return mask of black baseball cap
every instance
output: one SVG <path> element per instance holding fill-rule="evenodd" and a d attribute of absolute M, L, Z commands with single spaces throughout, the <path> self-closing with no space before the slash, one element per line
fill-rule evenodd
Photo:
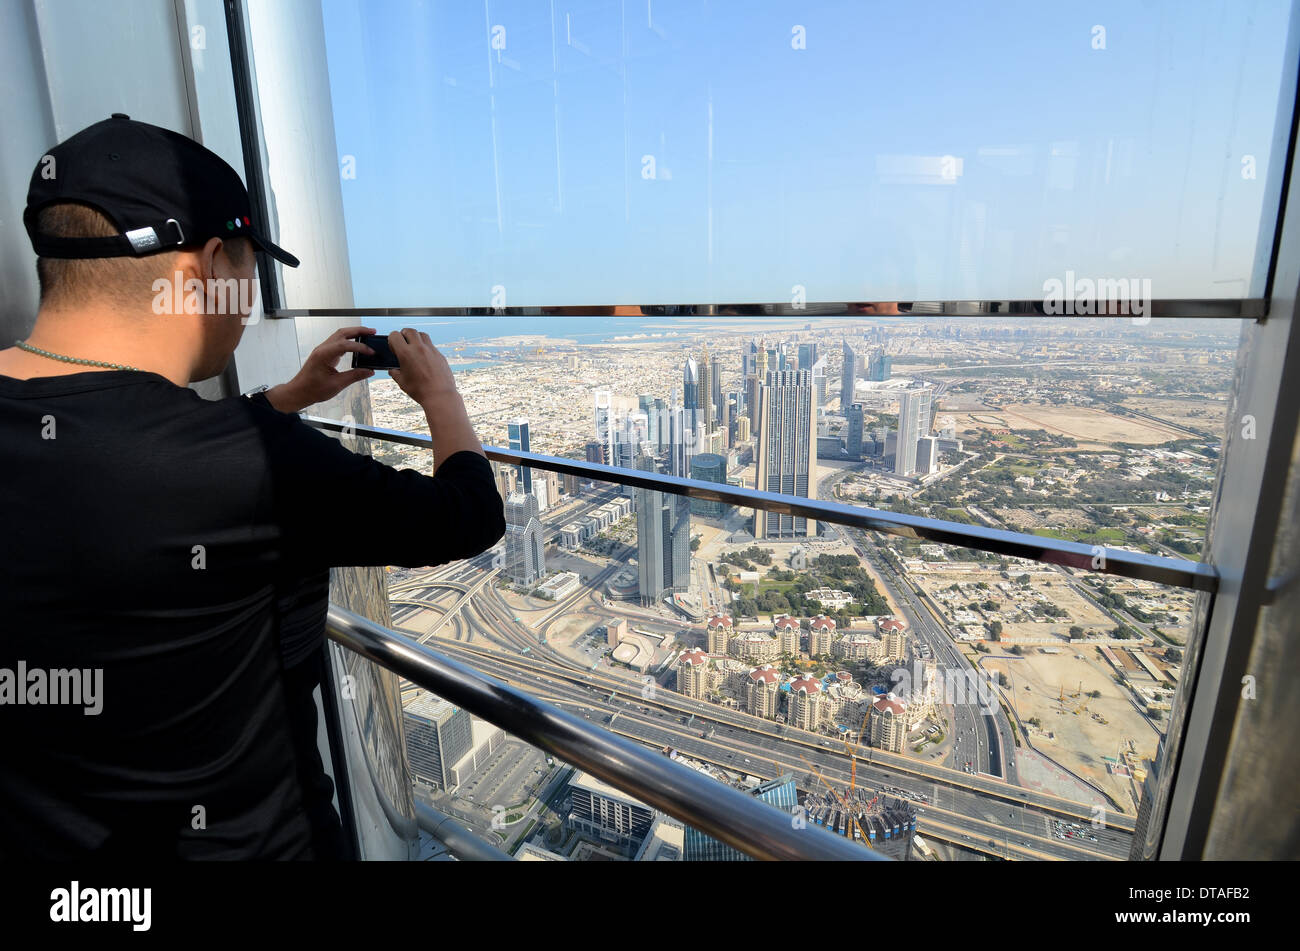
<path fill-rule="evenodd" d="M 300 260 L 268 240 L 253 222 L 250 198 L 237 172 L 222 158 L 187 136 L 115 113 L 108 119 L 95 123 L 51 149 L 39 162 L 31 178 L 23 220 L 34 250 L 42 257 L 72 259 L 142 256 L 204 244 L 211 238 L 244 237 L 282 263 L 297 268 Z M 103 213 L 122 233 L 106 237 L 55 237 L 37 233 L 37 215 L 45 206 L 66 201 L 88 205 Z"/>

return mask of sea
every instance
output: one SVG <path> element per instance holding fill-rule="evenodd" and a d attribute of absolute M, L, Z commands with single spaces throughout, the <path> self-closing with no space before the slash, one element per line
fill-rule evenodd
<path fill-rule="evenodd" d="M 557 316 L 536 315 L 532 316 L 470 317 L 372 317 L 365 322 L 385 334 L 406 327 L 412 327 L 428 334 L 435 345 L 452 344 L 478 344 L 494 338 L 527 335 L 544 335 L 553 338 L 576 340 L 579 344 L 591 344 L 609 341 L 617 337 L 638 334 L 692 333 L 699 325 L 735 321 L 739 332 L 748 332 L 752 327 L 758 333 L 766 322 L 790 325 L 791 317 L 746 316 L 742 318 L 719 316 L 640 315 L 636 316 Z"/>

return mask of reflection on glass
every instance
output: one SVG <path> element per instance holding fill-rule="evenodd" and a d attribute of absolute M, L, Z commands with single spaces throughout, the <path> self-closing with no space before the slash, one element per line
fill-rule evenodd
<path fill-rule="evenodd" d="M 1178 0 L 1088 8 L 1031 2 L 1002 4 L 996 17 L 969 5 L 926 6 L 874 3 L 747 3 L 743 16 L 704 2 L 541 4 L 324 1 L 332 109 L 356 301 L 368 306 L 522 306 L 915 300 L 1041 300 L 1055 281 L 1136 282 L 1157 299 L 1261 297 L 1290 106 L 1279 107 L 1289 4 L 1257 3 L 1246 17 L 1224 2 Z"/>
<path fill-rule="evenodd" d="M 1097 554 L 1084 566 L 1032 562 L 816 522 L 798 527 L 734 505 L 494 462 L 511 529 L 497 549 L 458 565 L 388 571 L 393 624 L 427 644 L 789 812 L 793 821 L 829 827 L 872 848 L 913 858 L 1126 858 L 1155 771 L 1197 606 L 1195 593 L 1106 574 L 1106 554 L 1120 547 L 1168 557 L 1200 558 L 1222 441 L 1239 327 L 1226 321 L 926 317 L 879 306 L 861 319 L 657 316 L 621 326 L 602 320 L 535 323 L 532 333 L 470 339 L 470 320 L 443 331 L 462 395 L 486 445 L 506 445 L 527 431 L 532 452 L 752 488 L 766 453 L 795 492 L 801 431 L 815 434 L 812 497 L 1083 543 Z M 531 753 L 509 797 L 463 779 L 448 795 L 489 835 L 496 805 L 520 819 L 494 841 L 516 851 L 526 843 L 563 858 L 702 858 L 728 849 L 608 788 Z M 370 381 L 377 425 L 416 432 L 421 417 L 387 380 Z M 525 758 L 489 741 L 467 778 Z M 423 450 L 391 445 L 376 450 L 386 461 L 428 469 Z M 771 801 L 790 783 L 797 802 Z"/>

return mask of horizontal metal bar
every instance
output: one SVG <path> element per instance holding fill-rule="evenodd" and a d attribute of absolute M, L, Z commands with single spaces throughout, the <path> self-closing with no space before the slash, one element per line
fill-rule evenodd
<path fill-rule="evenodd" d="M 766 860 L 886 860 L 868 847 L 833 834 L 811 823 L 797 829 L 790 814 L 552 706 L 346 609 L 331 604 L 327 617 L 326 632 L 334 641 L 502 729 L 529 744 L 546 751 L 638 799 L 755 858 Z"/>
<path fill-rule="evenodd" d="M 463 861 L 514 861 L 513 857 L 490 843 L 466 830 L 457 819 L 442 812 L 423 802 L 416 801 L 415 808 L 418 826 L 447 848 L 452 855 Z"/>
<path fill-rule="evenodd" d="M 585 478 L 688 496 L 694 498 L 808 518 L 897 536 L 974 549 L 995 554 L 1070 567 L 1079 570 L 1143 580 L 1179 588 L 1212 592 L 1217 590 L 1219 577 L 1213 566 L 1202 563 L 991 528 L 738 487 L 498 447 L 484 447 L 489 460 L 581 476 Z M 429 436 L 305 415 L 301 418 L 311 426 L 332 431 L 348 431 L 359 437 L 433 449 Z"/>
<path fill-rule="evenodd" d="M 518 306 L 505 307 L 475 306 L 425 306 L 390 308 L 278 308 L 265 312 L 267 318 L 328 317 L 364 318 L 532 316 L 596 317 L 611 316 L 791 316 L 1012 316 L 1068 318 L 1072 316 L 1098 316 L 1176 318 L 1261 318 L 1267 316 L 1267 300 L 1263 298 L 1117 300 L 1093 302 L 1090 313 L 1077 312 L 1082 308 L 1070 302 L 1059 304 L 1035 300 L 920 301 L 904 302 L 822 302 L 798 306 L 788 303 Z M 1063 306 L 1072 308 L 1069 313 L 1060 313 Z"/>

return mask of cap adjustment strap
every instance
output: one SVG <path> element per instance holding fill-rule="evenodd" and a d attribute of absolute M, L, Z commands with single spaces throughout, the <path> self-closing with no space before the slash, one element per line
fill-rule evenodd
<path fill-rule="evenodd" d="M 58 237 L 37 233 L 33 228 L 31 236 L 34 249 L 39 256 L 60 259 L 84 259 L 133 256 L 144 256 L 184 245 L 186 240 L 183 228 L 177 219 L 170 218 L 158 224 L 142 227 L 119 235 L 100 237 Z M 159 234 L 166 234 L 169 240 L 165 244 Z"/>

